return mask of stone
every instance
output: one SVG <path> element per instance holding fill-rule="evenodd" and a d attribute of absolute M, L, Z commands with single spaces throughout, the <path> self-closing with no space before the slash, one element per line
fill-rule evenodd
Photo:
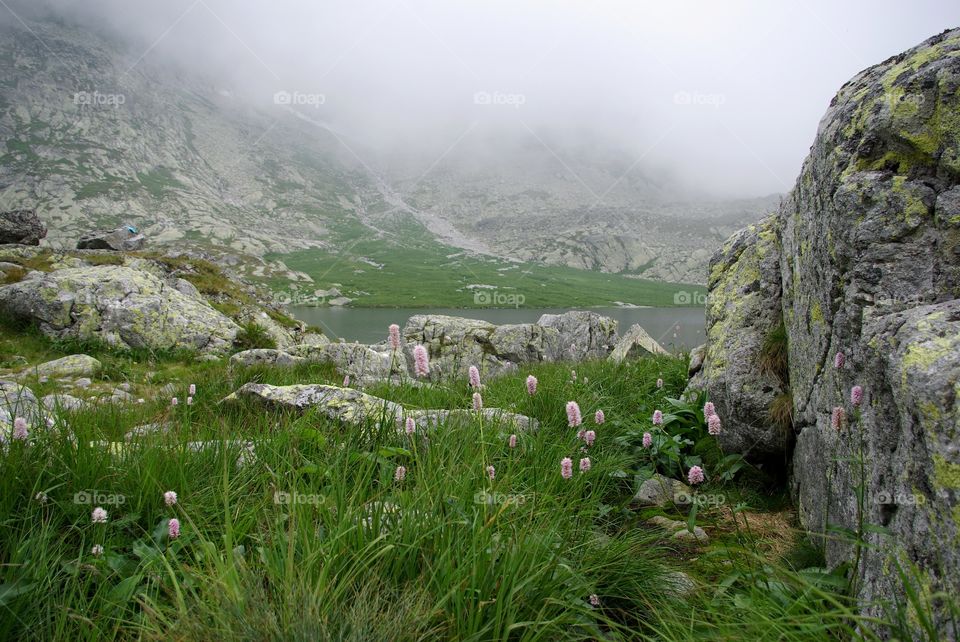
<path fill-rule="evenodd" d="M 695 542 L 699 544 L 705 544 L 709 542 L 709 538 L 704 529 L 698 526 L 695 526 L 692 532 L 686 528 L 678 530 L 672 535 L 672 539 L 678 540 Z"/>
<path fill-rule="evenodd" d="M 92 377 L 98 375 L 102 369 L 102 365 L 100 361 L 88 355 L 82 354 L 76 354 L 67 356 L 37 365 L 35 371 L 38 376 L 55 377 Z"/>
<path fill-rule="evenodd" d="M 126 267 L 110 265 L 60 270 L 0 288 L 0 309 L 15 318 L 36 323 L 41 331 L 48 336 L 59 339 L 97 340 L 120 348 L 191 349 L 203 352 L 225 351 L 230 348 L 239 329 L 235 323 L 213 308 L 204 300 L 188 296 L 169 286 L 152 274 Z"/>
<path fill-rule="evenodd" d="M 404 356 L 398 351 L 396 355 L 387 350 L 379 351 L 363 344 L 327 343 L 314 353 L 315 358 L 333 363 L 341 375 L 348 375 L 354 380 L 368 379 L 375 380 L 382 380 L 387 379 L 393 374 L 405 369 L 406 363 Z"/>
<path fill-rule="evenodd" d="M 775 399 L 786 392 L 779 376 L 760 367 L 762 351 L 768 337 L 782 321 L 780 289 L 780 251 L 776 217 L 772 216 L 737 233 L 726 242 L 710 260 L 706 322 L 707 347 L 701 370 L 689 383 L 688 389 L 705 390 L 723 422 L 723 430 L 718 439 L 726 452 L 737 452 L 757 461 L 783 456 L 792 443 L 793 435 L 769 419 L 770 409 Z"/>
<path fill-rule="evenodd" d="M 85 401 L 79 398 L 66 394 L 51 394 L 42 397 L 42 404 L 48 411 L 52 412 L 64 410 L 71 411 L 82 409 L 85 405 Z"/>
<path fill-rule="evenodd" d="M 145 236 L 132 226 L 122 226 L 112 230 L 99 230 L 90 232 L 81 236 L 77 243 L 77 249 L 124 251 L 134 251 L 142 249 L 145 243 Z"/>
<path fill-rule="evenodd" d="M 40 417 L 41 406 L 37 398 L 31 389 L 14 381 L 0 380 L 0 409 L 6 412 L 9 418 L 23 417 L 32 422 Z M 9 419 L 5 422 L 10 423 Z"/>
<path fill-rule="evenodd" d="M 672 533 L 671 539 L 686 541 L 690 541 L 702 544 L 708 543 L 709 538 L 703 527 L 695 526 L 691 533 L 686 522 L 678 520 L 673 520 L 663 516 L 655 516 L 647 520 L 647 523 Z"/>
<path fill-rule="evenodd" d="M 760 424 L 762 396 L 776 393 L 757 363 L 742 361 L 732 370 L 728 356 L 739 341 L 751 346 L 783 322 L 788 343 L 788 377 L 796 438 L 790 483 L 801 523 L 823 547 L 830 568 L 856 559 L 855 543 L 825 532 L 830 526 L 855 531 L 867 526 L 884 527 L 890 535 L 866 528 L 857 571 L 857 597 L 863 616 L 883 618 L 885 608 L 906 594 L 896 569 L 907 567 L 922 595 L 960 595 L 960 449 L 957 438 L 960 404 L 960 122 L 960 30 L 953 29 L 861 72 L 840 89 L 824 116 L 794 189 L 783 201 L 774 221 L 732 237 L 712 266 L 708 311 L 708 347 L 702 370 L 691 383 L 708 386 L 727 430 L 751 417 Z M 944 640 L 960 636 L 948 604 L 930 599 L 930 622 Z M 742 312 L 737 293 L 769 292 L 770 301 L 753 304 L 753 314 Z M 753 448 L 747 439 L 721 439 L 728 453 Z M 852 408 L 849 389 L 856 384 L 866 392 L 860 409 Z M 833 408 L 844 408 L 847 419 L 836 430 L 831 424 Z M 860 513 L 856 488 L 868 488 Z M 842 368 L 833 367 L 838 351 L 847 357 Z M 779 304 L 772 302 L 779 283 Z M 867 462 L 862 473 L 857 461 Z"/>
<path fill-rule="evenodd" d="M 634 324 L 616 343 L 608 359 L 617 363 L 627 360 L 633 360 L 658 355 L 669 354 L 638 324 Z"/>
<path fill-rule="evenodd" d="M 606 358 L 612 351 L 616 343 L 618 323 L 612 319 L 589 311 L 572 311 L 561 314 L 546 314 L 541 316 L 537 323 L 544 328 L 552 328 L 558 331 L 555 347 L 555 352 L 550 360 L 566 360 L 577 361 Z"/>
<path fill-rule="evenodd" d="M 90 387 L 93 384 L 92 379 L 86 377 L 82 377 L 77 379 L 72 382 L 73 387 L 77 388 L 81 388 L 81 389 Z"/>
<path fill-rule="evenodd" d="M 172 422 L 156 422 L 139 425 L 133 428 L 124 435 L 124 440 L 128 442 L 144 437 L 156 435 L 164 435 L 170 432 L 173 427 Z"/>
<path fill-rule="evenodd" d="M 274 386 L 266 384 L 247 383 L 222 401 L 231 402 L 245 401 L 259 403 L 269 408 L 301 412 L 316 409 L 331 419 L 357 425 L 385 420 L 394 422 L 398 432 L 404 430 L 406 417 L 413 417 L 419 427 L 429 429 L 448 422 L 476 420 L 477 416 L 472 410 L 418 409 L 407 410 L 399 404 L 353 389 L 321 384 L 303 384 L 287 386 Z M 519 430 L 536 430 L 538 425 L 535 419 L 494 408 L 483 410 L 484 419 L 498 425 L 508 424 Z"/>
<path fill-rule="evenodd" d="M 306 361 L 303 357 L 295 356 L 281 350 L 271 349 L 252 349 L 239 352 L 231 356 L 230 363 L 233 366 L 242 366 L 246 367 L 266 365 L 271 366 L 290 367 Z"/>
<path fill-rule="evenodd" d="M 706 354 L 706 344 L 701 344 L 690 351 L 688 366 L 688 377 L 694 377 L 701 371 Z"/>
<path fill-rule="evenodd" d="M 39 218 L 34 209 L 19 209 L 0 213 L 0 244 L 39 245 L 41 239 L 47 235 L 47 227 Z"/>
<path fill-rule="evenodd" d="M 689 503 L 689 498 L 693 495 L 690 487 L 680 481 L 669 478 L 656 472 L 651 478 L 642 482 L 633 499 L 634 503 L 643 506 L 654 506 L 663 507 L 669 505 L 685 505 Z"/>

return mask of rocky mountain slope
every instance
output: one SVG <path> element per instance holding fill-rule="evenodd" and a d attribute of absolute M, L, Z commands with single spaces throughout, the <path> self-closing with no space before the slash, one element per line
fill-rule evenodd
<path fill-rule="evenodd" d="M 399 175 L 399 167 L 334 130 L 312 114 L 279 104 L 268 110 L 254 108 L 211 80 L 92 31 L 56 20 L 0 24 L 0 129 L 6 144 L 0 151 L 0 202 L 3 210 L 35 206 L 49 225 L 48 243 L 68 244 L 87 229 L 131 223 L 143 229 L 149 238 L 160 242 L 201 241 L 257 255 L 308 248 L 339 252 L 351 240 L 364 235 L 403 245 L 397 222 L 417 221 L 445 244 L 480 253 L 683 282 L 704 282 L 709 249 L 731 232 L 775 207 L 777 197 L 740 202 L 688 204 L 629 163 L 573 150 L 561 165 L 546 146 L 534 145 L 513 156 L 513 161 L 476 166 L 451 158 L 417 180 Z"/>

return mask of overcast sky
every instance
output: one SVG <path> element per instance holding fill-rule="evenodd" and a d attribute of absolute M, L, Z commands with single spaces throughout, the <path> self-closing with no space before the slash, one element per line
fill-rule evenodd
<path fill-rule="evenodd" d="M 469 150 L 472 138 L 507 139 L 572 137 L 619 148 L 641 168 L 670 168 L 691 185 L 729 196 L 759 195 L 790 190 L 823 113 L 836 90 L 855 73 L 960 22 L 958 0 L 856 1 L 649 2 L 640 0 L 378 0 L 374 1 L 262 0 L 52 0 L 56 11 L 111 26 L 150 62 L 171 57 L 214 77 L 224 90 L 271 105 L 274 91 L 297 92 L 303 110 L 378 149 L 414 149 L 428 155 L 460 145 Z"/>

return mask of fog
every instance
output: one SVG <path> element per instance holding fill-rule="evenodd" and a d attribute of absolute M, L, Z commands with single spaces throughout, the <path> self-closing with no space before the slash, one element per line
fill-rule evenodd
<path fill-rule="evenodd" d="M 831 96 L 853 74 L 960 22 L 960 4 L 953 0 L 904 2 L 681 2 L 517 0 L 456 1 L 410 0 L 355 2 L 196 0 L 54 0 L 41 7 L 32 0 L 0 6 L 5 21 L 51 13 L 108 31 L 127 42 L 135 62 L 129 72 L 137 74 L 140 65 L 175 61 L 211 78 L 222 92 L 276 111 L 275 92 L 287 92 L 292 107 L 369 148 L 399 159 L 408 153 L 428 166 L 483 147 L 495 163 L 497 152 L 518 144 L 544 146 L 552 157 L 555 146 L 578 145 L 610 150 L 630 161 L 631 172 L 669 172 L 686 185 L 723 196 L 754 196 L 790 190 Z"/>

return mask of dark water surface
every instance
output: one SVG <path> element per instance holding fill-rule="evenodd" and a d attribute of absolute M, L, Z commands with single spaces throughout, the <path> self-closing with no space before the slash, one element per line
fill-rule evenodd
<path fill-rule="evenodd" d="M 480 319 L 496 324 L 525 323 L 536 322 L 542 314 L 559 314 L 569 310 L 557 308 L 521 308 L 513 309 L 477 308 L 463 309 L 441 308 L 356 308 L 332 307 L 291 306 L 290 310 L 295 317 L 307 323 L 322 328 L 327 336 L 365 343 L 376 343 L 386 339 L 389 325 L 394 322 L 403 327 L 410 316 L 421 314 L 435 314 Z M 701 308 L 590 308 L 595 312 L 616 319 L 619 323 L 619 330 L 622 334 L 633 324 L 638 323 L 666 349 L 676 351 L 688 350 L 704 342 L 705 311 Z"/>

